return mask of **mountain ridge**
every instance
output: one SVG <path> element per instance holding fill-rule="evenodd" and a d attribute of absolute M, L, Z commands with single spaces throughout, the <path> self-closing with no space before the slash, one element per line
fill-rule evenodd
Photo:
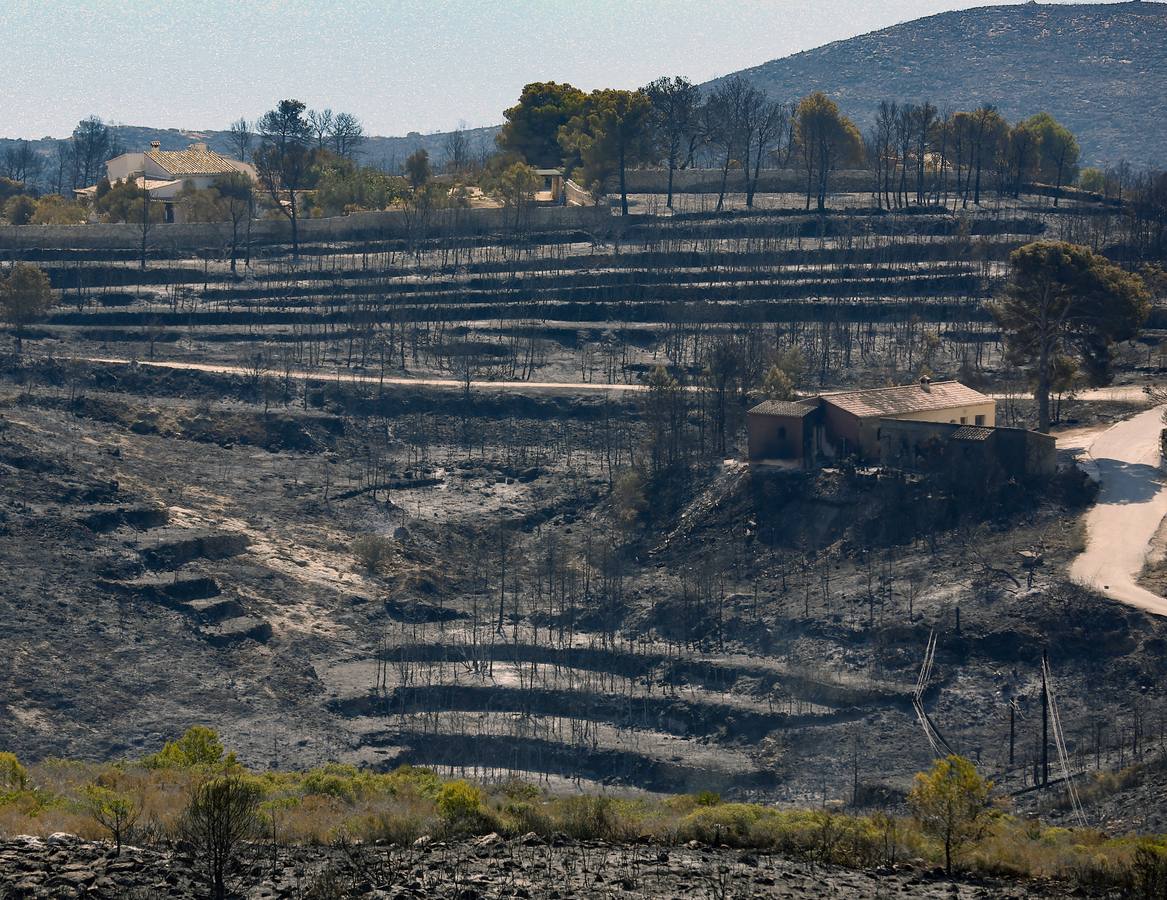
<path fill-rule="evenodd" d="M 996 5 L 939 13 L 787 56 L 728 74 L 701 85 L 706 89 L 739 74 L 778 97 L 792 100 L 819 89 L 826 93 L 864 130 L 869 125 L 880 99 L 919 103 L 928 99 L 941 109 L 971 109 L 983 103 L 995 104 L 1011 122 L 1045 110 L 1066 124 L 1080 139 L 1083 164 L 1113 164 L 1124 158 L 1134 166 L 1163 166 L 1162 148 L 1167 142 L 1167 3 L 1133 0 L 1121 3 Z"/>

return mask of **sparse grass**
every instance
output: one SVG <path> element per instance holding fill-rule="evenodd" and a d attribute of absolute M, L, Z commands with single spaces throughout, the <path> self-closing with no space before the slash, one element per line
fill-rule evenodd
<path fill-rule="evenodd" d="M 106 837 L 106 831 L 87 813 L 86 796 L 92 785 L 114 785 L 141 806 L 142 814 L 130 842 L 173 837 L 193 786 L 213 771 L 240 771 L 260 791 L 264 837 L 285 844 L 325 844 L 341 840 L 386 841 L 405 846 L 425 834 L 450 837 L 497 832 L 505 836 L 565 834 L 579 840 L 629 841 L 645 838 L 668 844 L 690 841 L 772 851 L 814 863 L 867 868 L 917 857 L 934 864 L 943 860 L 943 847 L 913 820 L 884 814 L 856 815 L 831 810 L 781 809 L 746 803 L 724 803 L 711 791 L 658 799 L 628 799 L 593 795 L 561 797 L 519 780 L 488 786 L 441 778 L 428 769 L 405 766 L 384 774 L 335 764 L 307 771 L 246 773 L 229 754 L 214 762 L 194 763 L 177 758 L 159 766 L 158 755 L 147 761 L 98 764 L 51 760 L 25 767 L 25 782 L 0 794 L 0 834 L 71 832 L 93 840 Z M 1045 877 L 1106 889 L 1128 889 L 1167 872 L 1167 836 L 1110 838 L 1094 830 L 1051 827 L 994 808 L 988 816 L 982 834 L 959 859 L 962 868 L 1009 878 Z M 1127 781 L 1134 773 L 1119 773 L 1118 780 Z"/>

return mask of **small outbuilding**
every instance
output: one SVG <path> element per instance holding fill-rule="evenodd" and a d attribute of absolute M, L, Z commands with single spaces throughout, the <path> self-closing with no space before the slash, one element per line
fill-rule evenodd
<path fill-rule="evenodd" d="M 818 402 L 813 400 L 795 402 L 770 400 L 752 408 L 747 414 L 749 453 L 751 459 L 803 460 L 813 455 L 816 426 L 821 422 L 821 413 Z"/>
<path fill-rule="evenodd" d="M 562 204 L 564 200 L 564 187 L 565 181 L 563 169 L 553 168 L 539 168 L 534 171 L 542 184 L 535 190 L 533 199 L 536 203 L 547 204 Z"/>

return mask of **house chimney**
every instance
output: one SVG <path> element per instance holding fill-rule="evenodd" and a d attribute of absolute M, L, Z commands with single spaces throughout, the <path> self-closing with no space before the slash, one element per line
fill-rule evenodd
<path fill-rule="evenodd" d="M 926 392 L 930 392 L 930 384 L 931 382 L 929 376 L 925 375 L 922 375 L 919 380 L 920 385 L 922 389 Z"/>
<path fill-rule="evenodd" d="M 200 142 L 194 142 L 189 145 L 189 149 L 192 151 L 205 152 L 207 151 L 207 147 L 206 143 Z"/>
<path fill-rule="evenodd" d="M 158 140 L 154 140 L 150 142 L 151 151 L 156 151 L 160 150 L 161 142 Z"/>

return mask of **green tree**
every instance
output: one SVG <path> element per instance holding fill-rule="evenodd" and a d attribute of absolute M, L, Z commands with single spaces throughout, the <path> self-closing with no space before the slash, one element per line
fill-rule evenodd
<path fill-rule="evenodd" d="M 629 469 L 618 477 L 612 487 L 612 505 L 618 525 L 623 529 L 630 532 L 635 530 L 640 524 L 648 506 L 645 490 L 644 478 L 637 469 Z"/>
<path fill-rule="evenodd" d="M 260 825 L 259 804 L 262 798 L 262 790 L 254 781 L 242 775 L 233 773 L 205 780 L 195 786 L 180 821 L 180 831 L 197 849 L 199 857 L 207 867 L 213 900 L 223 900 L 226 896 L 226 878 L 243 842 L 256 834 Z"/>
<path fill-rule="evenodd" d="M 141 803 L 128 794 L 96 784 L 86 785 L 83 791 L 83 803 L 88 813 L 99 825 L 108 830 L 115 843 L 115 853 L 120 856 L 123 840 L 136 823 L 141 813 Z"/>
<path fill-rule="evenodd" d="M 1011 174 L 1013 196 L 1018 199 L 1026 182 L 1034 180 L 1039 172 L 1041 133 L 1040 129 L 1031 119 L 1019 123 L 1008 132 L 1006 160 Z"/>
<path fill-rule="evenodd" d="M 258 120 L 255 127 L 260 137 L 260 144 L 254 155 L 254 161 L 258 175 L 276 207 L 288 218 L 291 226 L 293 258 L 298 259 L 298 192 L 309 186 L 313 159 L 310 147 L 312 129 L 305 116 L 305 104 L 299 100 L 285 99 Z"/>
<path fill-rule="evenodd" d="M 767 399 L 786 401 L 794 400 L 796 395 L 794 382 L 786 371 L 778 365 L 774 365 L 767 371 L 763 381 L 763 392 Z"/>
<path fill-rule="evenodd" d="M 559 142 L 560 129 L 584 110 L 586 94 L 572 85 L 553 82 L 534 82 L 523 87 L 518 103 L 504 112 L 505 122 L 495 140 L 501 149 L 516 153 L 529 164 L 536 167 L 557 167 L 562 164 L 563 154 Z"/>
<path fill-rule="evenodd" d="M 1027 120 L 1029 128 L 1036 133 L 1038 142 L 1037 165 L 1039 178 L 1046 183 L 1053 183 L 1058 190 L 1065 184 L 1072 183 L 1077 177 L 1080 148 L 1073 133 L 1047 113 L 1042 112 Z M 1054 206 L 1058 206 L 1059 197 L 1055 193 Z"/>
<path fill-rule="evenodd" d="M 4 214 L 9 223 L 13 225 L 27 225 L 32 219 L 36 208 L 36 204 L 33 198 L 23 193 L 8 200 L 4 207 Z"/>
<path fill-rule="evenodd" d="M 963 846 L 979 837 L 983 820 L 986 815 L 989 793 L 993 785 L 981 777 L 968 759 L 955 755 L 951 755 L 943 759 L 937 760 L 930 771 L 918 773 L 908 800 L 915 816 L 924 829 L 944 843 L 946 873 L 951 874 L 953 869 L 953 859 Z"/>
<path fill-rule="evenodd" d="M 1086 168 L 1079 173 L 1077 184 L 1083 190 L 1100 194 L 1104 192 L 1106 188 L 1106 175 L 1101 169 L 1095 168 Z"/>
<path fill-rule="evenodd" d="M 93 208 L 106 222 L 117 223 L 137 223 L 142 216 L 142 204 L 147 192 L 134 181 L 117 180 L 103 190 L 100 184 Z M 156 204 L 150 204 L 148 208 L 152 222 L 162 221 L 162 209 Z"/>
<path fill-rule="evenodd" d="M 806 209 L 809 209 L 812 195 L 816 197 L 818 211 L 824 211 L 831 174 L 840 166 L 858 163 L 862 156 L 863 142 L 857 127 L 840 112 L 837 104 L 821 92 L 815 92 L 801 101 L 797 107 L 795 137 L 807 175 Z"/>
<path fill-rule="evenodd" d="M 213 186 L 198 189 L 188 182 L 178 194 L 177 199 L 183 204 L 185 221 L 196 223 L 217 223 L 225 221 L 226 213 L 222 198 L 218 190 Z"/>
<path fill-rule="evenodd" d="M 647 95 L 641 91 L 605 89 L 591 92 L 582 112 L 571 119 L 560 131 L 560 144 L 566 155 L 578 155 L 582 166 L 582 180 L 597 191 L 607 178 L 613 175 L 618 176 L 622 215 L 628 215 L 626 168 L 651 158 L 652 146 L 649 124 L 651 106 Z"/>
<path fill-rule="evenodd" d="M 1133 338 L 1149 313 L 1149 300 L 1145 282 L 1084 247 L 1062 242 L 1033 242 L 1014 251 L 1010 257 L 1010 277 L 1004 296 L 990 304 L 990 309 L 1003 334 L 1007 355 L 1012 362 L 1029 368 L 1034 382 L 1040 431 L 1048 432 L 1050 422 L 1049 395 L 1060 357 L 1078 360 L 1091 384 L 1103 384 L 1109 379 L 1113 343 Z"/>
<path fill-rule="evenodd" d="M 317 182 L 313 205 L 315 214 L 326 216 L 338 216 L 361 210 L 384 210 L 403 197 L 404 179 L 369 168 L 363 168 L 344 158 L 332 155 L 321 168 Z"/>
<path fill-rule="evenodd" d="M 44 316 L 56 301 L 48 276 L 39 267 L 29 264 L 17 263 L 7 278 L 0 281 L 0 312 L 7 323 L 14 329 L 17 356 L 22 353 L 22 343 L 26 327 Z"/>
<path fill-rule="evenodd" d="M 988 167 L 992 166 L 1006 145 L 1009 135 L 1009 128 L 1007 123 L 993 105 L 985 104 L 969 115 L 967 126 L 968 131 L 967 135 L 970 158 L 970 176 L 966 181 L 963 205 L 967 207 L 970 182 L 972 188 L 974 204 L 980 205 L 983 171 Z"/>
<path fill-rule="evenodd" d="M 0 752 L 0 792 L 21 791 L 26 789 L 28 782 L 27 770 L 19 761 L 15 754 L 8 752 Z"/>
<path fill-rule="evenodd" d="M 76 225 L 85 223 L 87 216 L 87 209 L 79 203 L 69 200 L 58 194 L 43 196 L 38 201 L 31 222 L 35 225 Z"/>
<path fill-rule="evenodd" d="M 426 186 L 432 176 L 432 172 L 428 152 L 423 148 L 419 148 L 406 159 L 404 167 L 406 175 L 414 192 L 421 190 Z"/>
<path fill-rule="evenodd" d="M 650 126 L 656 151 L 666 162 L 668 173 L 668 181 L 666 206 L 671 209 L 673 205 L 673 181 L 675 172 L 688 158 L 697 124 L 700 99 L 700 89 L 685 77 L 677 76 L 672 78 L 664 77 L 654 80 L 642 90 L 648 98 L 651 108 Z"/>
<path fill-rule="evenodd" d="M 514 217 L 513 224 L 516 230 L 520 228 L 525 214 L 533 202 L 535 193 L 539 188 L 541 181 L 534 168 L 524 163 L 516 161 L 497 172 L 488 172 L 484 175 L 483 182 L 486 191 L 503 203 L 505 207 L 513 212 Z"/>
<path fill-rule="evenodd" d="M 214 768 L 233 761 L 233 756 L 224 757 L 224 748 L 217 733 L 213 729 L 203 726 L 197 725 L 191 727 L 176 741 L 166 743 L 159 752 L 146 758 L 143 763 L 150 768 Z"/>

